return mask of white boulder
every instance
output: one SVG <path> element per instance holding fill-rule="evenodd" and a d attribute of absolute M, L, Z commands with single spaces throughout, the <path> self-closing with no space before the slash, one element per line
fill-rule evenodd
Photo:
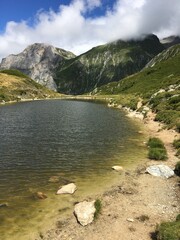
<path fill-rule="evenodd" d="M 155 165 L 148 167 L 146 170 L 148 173 L 154 176 L 169 178 L 173 176 L 174 175 L 174 171 L 169 167 L 165 165 Z"/>
<path fill-rule="evenodd" d="M 74 183 L 70 183 L 70 184 L 65 185 L 60 188 L 57 192 L 57 194 L 73 194 L 77 189 L 76 185 Z"/>
<path fill-rule="evenodd" d="M 94 218 L 94 213 L 95 215 L 96 210 L 94 205 L 95 201 L 87 202 L 88 201 L 84 201 L 82 202 L 81 202 L 75 205 L 74 212 L 77 219 L 79 223 L 83 226 L 85 226 L 93 222 Z"/>

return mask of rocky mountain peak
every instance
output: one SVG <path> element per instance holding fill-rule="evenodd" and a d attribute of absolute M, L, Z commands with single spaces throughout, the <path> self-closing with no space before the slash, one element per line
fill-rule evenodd
<path fill-rule="evenodd" d="M 62 64 L 65 60 L 70 59 L 75 57 L 76 56 L 72 53 L 56 47 L 47 44 L 41 43 L 34 43 L 26 48 L 24 51 L 19 54 L 15 55 L 10 55 L 6 58 L 2 59 L 2 61 L 0 65 L 0 69 L 17 69 L 19 70 L 30 77 L 37 82 L 53 90 L 56 90 L 57 88 L 53 78 L 54 72 L 61 61 Z"/>

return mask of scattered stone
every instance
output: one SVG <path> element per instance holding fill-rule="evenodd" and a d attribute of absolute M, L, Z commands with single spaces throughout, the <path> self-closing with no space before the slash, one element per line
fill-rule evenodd
<path fill-rule="evenodd" d="M 146 173 L 147 172 L 152 175 L 155 176 L 169 178 L 173 176 L 174 176 L 174 171 L 172 169 L 165 165 L 154 165 L 149 167 L 146 169 Z"/>
<path fill-rule="evenodd" d="M 70 183 L 70 184 L 65 185 L 60 188 L 57 192 L 57 194 L 73 194 L 77 189 L 76 185 L 74 183 Z"/>
<path fill-rule="evenodd" d="M 42 192 L 37 192 L 34 194 L 35 198 L 42 199 L 42 200 L 47 198 L 47 195 Z"/>
<path fill-rule="evenodd" d="M 134 222 L 134 219 L 130 218 L 125 219 L 129 222 Z"/>
<path fill-rule="evenodd" d="M 122 171 L 123 169 L 123 167 L 121 166 L 113 166 L 112 169 L 118 171 Z"/>
<path fill-rule="evenodd" d="M 92 202 L 83 201 L 85 202 L 81 202 L 75 205 L 74 212 L 74 213 L 76 217 L 78 222 L 83 226 L 85 226 L 93 222 L 94 218 L 94 213 L 95 215 L 96 210 L 94 205 L 95 201 L 90 201 Z"/>
<path fill-rule="evenodd" d="M 8 203 L 0 203 L 0 208 L 7 207 L 8 207 Z"/>
<path fill-rule="evenodd" d="M 50 184 L 51 183 L 55 183 L 59 182 L 59 176 L 51 176 L 49 179 Z"/>

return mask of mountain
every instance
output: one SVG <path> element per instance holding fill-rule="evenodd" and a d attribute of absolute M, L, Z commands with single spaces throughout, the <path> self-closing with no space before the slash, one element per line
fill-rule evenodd
<path fill-rule="evenodd" d="M 148 35 L 140 40 L 123 41 L 119 40 L 111 43 L 96 47 L 85 53 L 79 56 L 69 60 L 63 66 L 61 65 L 59 66 L 56 73 L 55 81 L 59 91 L 68 94 L 80 94 L 85 93 L 91 91 L 95 88 L 107 83 L 111 82 L 116 81 L 141 70 L 152 58 L 164 49 L 163 45 L 160 43 L 158 38 L 154 35 Z"/>
<path fill-rule="evenodd" d="M 90 94 L 111 96 L 117 102 L 124 106 L 127 106 L 135 110 L 137 109 L 137 104 L 140 98 L 144 105 L 148 105 L 153 111 L 157 113 L 156 120 L 161 121 L 165 123 L 170 127 L 175 126 L 180 130 L 180 69 L 179 65 L 180 61 L 180 44 L 171 47 L 165 50 L 161 53 L 155 57 L 139 72 L 121 80 L 117 82 L 110 83 L 99 88 Z M 143 110 L 143 107 L 140 109 Z"/>
<path fill-rule="evenodd" d="M 24 73 L 37 82 L 51 89 L 56 90 L 59 92 L 69 94 L 82 94 L 93 90 L 93 89 L 109 82 L 117 81 L 140 70 L 156 55 L 164 49 L 163 45 L 160 43 L 158 38 L 154 35 L 146 35 L 139 40 L 123 41 L 119 40 L 111 43 L 96 47 L 81 55 L 76 57 L 73 53 L 48 45 L 36 43 L 28 47 L 21 53 L 17 55 L 11 55 L 3 59 L 0 65 L 0 69 L 17 69 Z"/>
<path fill-rule="evenodd" d="M 0 72 L 0 102 L 17 101 L 24 99 L 30 99 L 45 98 L 58 97 L 59 95 L 60 94 L 56 93 L 37 83 L 33 80 L 28 77 L 17 70 L 3 70 L 1 71 Z"/>
<path fill-rule="evenodd" d="M 179 44 L 180 44 L 180 37 L 178 36 L 170 36 L 166 38 L 164 38 L 161 40 L 159 41 L 165 46 L 163 47 L 168 48 L 174 45 Z"/>
<path fill-rule="evenodd" d="M 2 61 L 0 65 L 0 69 L 16 69 L 27 75 L 34 80 L 39 83 L 49 88 L 50 89 L 54 90 L 58 89 L 54 81 L 54 74 L 57 67 L 64 63 L 67 59 L 73 58 L 76 56 L 72 53 L 59 48 L 56 48 L 50 45 L 39 43 L 35 43 L 35 44 L 28 46 L 22 53 L 15 55 L 10 55 L 6 58 L 2 59 Z"/>

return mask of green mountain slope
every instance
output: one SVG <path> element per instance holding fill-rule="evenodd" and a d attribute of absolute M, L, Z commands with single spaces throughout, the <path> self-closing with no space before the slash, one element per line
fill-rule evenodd
<path fill-rule="evenodd" d="M 0 102 L 17 101 L 24 99 L 48 98 L 58 96 L 60 95 L 48 89 L 37 83 L 24 74 L 17 70 L 4 70 L 0 71 Z"/>
<path fill-rule="evenodd" d="M 136 109 L 137 103 L 139 98 L 142 98 L 144 100 L 144 104 L 148 104 L 153 110 L 153 111 L 157 112 L 156 120 L 162 121 L 171 126 L 175 125 L 179 125 L 180 115 L 180 69 L 179 65 L 180 61 L 180 44 L 172 47 L 164 51 L 157 56 L 140 72 L 130 76 L 118 82 L 114 82 L 103 86 L 92 92 L 93 94 L 100 95 L 107 95 L 116 96 L 116 100 L 118 99 L 121 103 L 123 98 L 124 104 Z"/>
<path fill-rule="evenodd" d="M 144 39 L 135 41 L 136 40 L 126 41 L 117 41 L 104 45 L 96 47 L 85 53 L 73 59 L 68 60 L 59 66 L 58 70 L 55 77 L 55 81 L 59 92 L 71 94 L 80 94 L 91 91 L 93 89 L 109 82 L 117 81 L 140 70 L 156 55 L 164 49 L 163 45 L 160 43 L 158 38 L 154 35 L 147 35 Z"/>

